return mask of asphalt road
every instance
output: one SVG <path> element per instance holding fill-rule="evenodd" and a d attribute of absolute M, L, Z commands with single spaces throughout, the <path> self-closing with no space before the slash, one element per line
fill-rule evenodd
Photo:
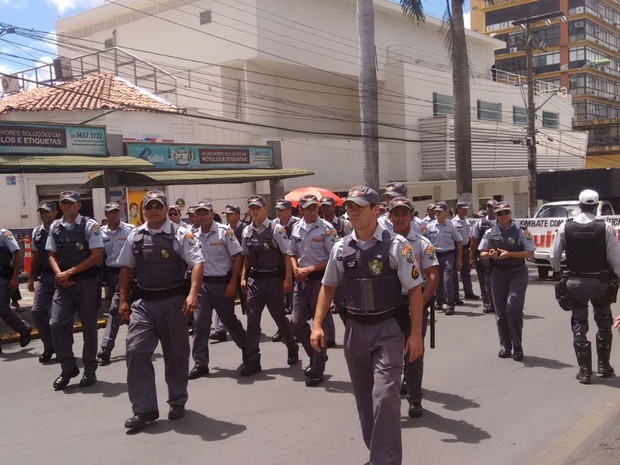
<path fill-rule="evenodd" d="M 304 353 L 301 366 L 287 367 L 285 346 L 269 340 L 276 327 L 266 311 L 263 316 L 262 373 L 249 379 L 235 376 L 242 355 L 232 342 L 211 344 L 211 376 L 190 382 L 187 417 L 177 422 L 168 421 L 162 356 L 159 347 L 154 356 L 161 418 L 138 434 L 128 434 L 122 423 L 132 414 L 125 386 L 124 339 L 126 327 L 122 328 L 110 365 L 97 369 L 98 383 L 84 390 L 77 386 L 78 377 L 65 391 L 55 392 L 51 384 L 60 371 L 58 364 L 41 365 L 36 361 L 42 344 L 36 339 L 23 351 L 17 344 L 5 344 L 0 359 L 0 408 L 3 430 L 0 446 L 0 464 L 184 464 L 361 464 L 369 459 L 362 439 L 341 346 L 329 351 L 326 383 L 314 388 L 304 387 L 302 369 L 308 361 Z M 424 417 L 409 419 L 405 400 L 402 405 L 404 463 L 410 464 L 449 465 L 603 465 L 620 464 L 620 378 L 597 380 L 587 387 L 575 381 L 576 368 L 572 346 L 569 314 L 559 309 L 553 297 L 553 282 L 539 282 L 532 270 L 526 302 L 524 337 L 525 359 L 521 362 L 497 358 L 498 344 L 494 318 L 483 314 L 478 302 L 457 308 L 456 316 L 437 315 L 437 349 L 426 349 Z M 620 369 L 617 338 L 611 361 Z M 82 334 L 75 334 L 76 353 L 81 352 Z M 342 343 L 343 327 L 337 320 L 338 342 Z"/>

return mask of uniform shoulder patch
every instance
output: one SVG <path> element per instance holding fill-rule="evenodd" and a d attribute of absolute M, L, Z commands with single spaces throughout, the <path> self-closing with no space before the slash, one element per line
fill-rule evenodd
<path fill-rule="evenodd" d="M 230 241 L 236 241 L 236 237 L 233 230 L 229 228 L 226 232 L 225 235 Z"/>
<path fill-rule="evenodd" d="M 407 256 L 412 250 L 412 246 L 409 244 L 407 244 L 402 248 L 401 253 L 402 256 Z"/>
<path fill-rule="evenodd" d="M 420 272 L 417 266 L 414 264 L 412 268 L 412 278 L 414 279 L 418 279 L 420 275 Z"/>
<path fill-rule="evenodd" d="M 3 230 L 3 237 L 7 239 L 8 240 L 14 240 L 14 236 L 10 230 Z"/>

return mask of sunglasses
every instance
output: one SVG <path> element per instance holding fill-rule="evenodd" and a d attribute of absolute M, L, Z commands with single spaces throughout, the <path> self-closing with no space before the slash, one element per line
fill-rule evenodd
<path fill-rule="evenodd" d="M 164 208 L 164 207 L 161 203 L 157 202 L 152 202 L 154 203 L 149 203 L 144 206 L 144 209 L 147 210 L 160 210 Z"/>
<path fill-rule="evenodd" d="M 512 212 L 508 210 L 502 210 L 504 211 L 500 211 L 496 213 L 495 212 L 495 216 L 501 216 L 508 215 Z"/>
<path fill-rule="evenodd" d="M 168 216 L 178 216 L 181 215 L 177 212 L 170 212 L 169 211 Z"/>

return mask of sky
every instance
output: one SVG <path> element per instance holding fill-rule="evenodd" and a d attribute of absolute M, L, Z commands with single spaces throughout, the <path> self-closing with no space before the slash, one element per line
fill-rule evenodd
<path fill-rule="evenodd" d="M 0 0 L 0 23 L 27 29 L 50 32 L 54 31 L 54 23 L 56 19 L 75 14 L 90 7 L 104 3 L 104 0 Z M 0 73 L 9 73 L 35 67 L 43 63 L 49 63 L 55 56 L 55 48 L 40 42 L 31 42 L 21 38 L 11 38 L 11 34 L 2 34 L 3 29 L 0 25 Z M 422 0 L 425 14 L 442 18 L 446 8 L 446 0 Z M 466 12 L 466 27 L 469 23 L 469 1 L 465 1 L 465 8 Z M 17 42 L 31 46 L 37 50 L 9 43 L 10 42 Z"/>

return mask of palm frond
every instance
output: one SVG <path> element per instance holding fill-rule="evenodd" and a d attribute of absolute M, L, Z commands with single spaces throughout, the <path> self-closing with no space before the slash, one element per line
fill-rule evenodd
<path fill-rule="evenodd" d="M 400 0 L 400 4 L 405 15 L 414 20 L 419 24 L 425 21 L 425 17 L 421 0 Z"/>

